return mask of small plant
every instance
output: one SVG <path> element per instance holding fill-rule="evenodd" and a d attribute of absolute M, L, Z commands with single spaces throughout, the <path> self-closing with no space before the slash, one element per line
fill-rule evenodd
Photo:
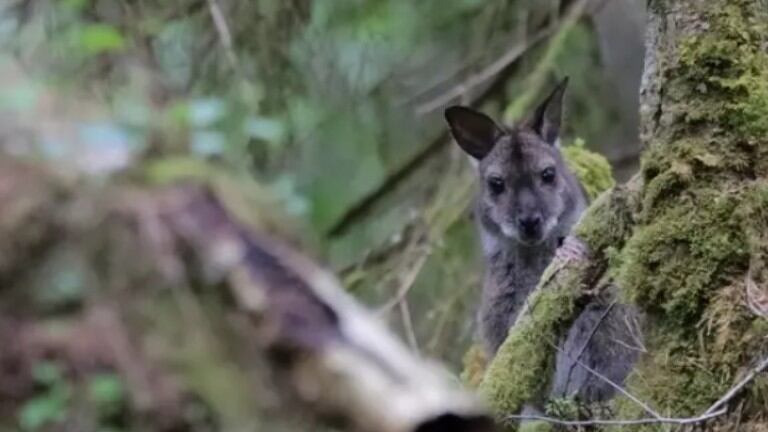
<path fill-rule="evenodd" d="M 34 366 L 32 373 L 35 384 L 41 387 L 42 392 L 25 403 L 19 413 L 19 427 L 25 431 L 36 431 L 48 424 L 61 421 L 65 418 L 67 406 L 72 394 L 72 387 L 65 379 L 60 365 L 55 362 L 42 362 Z"/>
<path fill-rule="evenodd" d="M 18 423 L 21 430 L 30 432 L 43 430 L 47 426 L 64 423 L 71 416 L 75 406 L 85 405 L 89 408 L 86 415 L 90 416 L 97 430 L 110 431 L 118 431 L 117 420 L 125 408 L 126 398 L 124 386 L 119 376 L 111 372 L 103 372 L 87 376 L 83 381 L 75 381 L 67 378 L 61 365 L 52 361 L 45 361 L 35 365 L 32 372 L 33 378 L 38 390 L 37 394 L 24 404 L 18 413 Z"/>

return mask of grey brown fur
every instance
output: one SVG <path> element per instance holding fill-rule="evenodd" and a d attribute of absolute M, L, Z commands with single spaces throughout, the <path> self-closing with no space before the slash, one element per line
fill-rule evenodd
<path fill-rule="evenodd" d="M 564 80 L 534 112 L 527 120 L 514 127 L 502 127 L 485 115 L 466 107 L 450 107 L 445 114 L 453 136 L 460 147 L 476 161 L 480 186 L 474 209 L 479 228 L 486 266 L 478 319 L 480 336 L 489 355 L 495 354 L 545 269 L 588 204 L 580 184 L 563 160 L 559 147 L 559 136 L 563 94 L 568 81 Z M 617 382 L 624 380 L 637 356 L 637 340 L 627 336 L 637 334 L 627 327 L 635 319 L 632 311 L 622 305 L 612 305 L 612 298 L 595 299 L 574 322 L 559 345 L 555 374 L 552 378 L 550 397 L 574 397 L 587 402 L 603 401 L 615 394 L 613 388 L 578 365 L 576 358 Z"/>

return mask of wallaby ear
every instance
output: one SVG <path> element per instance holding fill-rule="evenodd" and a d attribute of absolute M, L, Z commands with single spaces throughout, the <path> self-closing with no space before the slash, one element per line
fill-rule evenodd
<path fill-rule="evenodd" d="M 503 133 L 500 127 L 489 117 L 479 112 L 467 107 L 461 106 L 453 106 L 446 109 L 444 115 L 450 127 L 451 133 L 461 148 L 472 157 L 478 160 L 482 159 L 492 150 L 498 137 Z"/>
<path fill-rule="evenodd" d="M 553 145 L 558 145 L 561 123 L 563 100 L 564 95 L 568 82 L 568 77 L 565 77 L 555 88 L 549 96 L 537 107 L 532 116 L 526 124 L 532 129 L 546 142 Z"/>

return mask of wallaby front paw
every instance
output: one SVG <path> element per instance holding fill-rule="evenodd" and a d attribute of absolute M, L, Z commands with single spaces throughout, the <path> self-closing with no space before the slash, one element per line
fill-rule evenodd
<path fill-rule="evenodd" d="M 555 259 L 563 263 L 571 261 L 587 260 L 589 256 L 589 250 L 585 243 L 573 235 L 568 235 L 563 241 L 563 242 L 556 250 L 555 255 Z"/>

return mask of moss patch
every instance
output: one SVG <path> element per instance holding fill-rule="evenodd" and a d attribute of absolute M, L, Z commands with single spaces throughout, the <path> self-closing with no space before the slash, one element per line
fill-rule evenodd
<path fill-rule="evenodd" d="M 608 248 L 616 248 L 623 244 L 624 239 L 630 234 L 633 225 L 632 204 L 634 193 L 632 184 L 625 186 L 617 187 L 599 196 L 587 210 L 585 214 L 574 228 L 573 234 L 585 243 L 593 255 L 601 256 L 605 254 Z"/>
<path fill-rule="evenodd" d="M 494 359 L 490 364 L 479 389 L 481 394 L 491 405 L 497 413 L 514 413 L 520 410 L 525 402 L 536 398 L 546 386 L 554 360 L 554 346 L 557 342 L 563 324 L 571 320 L 575 310 L 575 298 L 579 295 L 582 278 L 586 269 L 586 264 L 576 264 L 568 271 L 553 275 L 554 268 L 549 267 L 542 278 L 556 277 L 546 290 L 539 290 L 532 295 L 530 312 L 522 316 L 499 349 Z"/>
<path fill-rule="evenodd" d="M 551 432 L 555 430 L 552 424 L 542 421 L 531 421 L 533 422 L 528 422 L 520 426 L 519 432 Z"/>
<path fill-rule="evenodd" d="M 615 183 L 610 164 L 604 156 L 586 149 L 583 140 L 578 139 L 571 145 L 563 147 L 562 152 L 564 158 L 569 168 L 576 176 L 583 186 L 590 201 L 595 199 L 599 194 L 611 188 Z"/>
<path fill-rule="evenodd" d="M 734 277 L 745 272 L 748 259 L 746 241 L 740 222 L 734 214 L 741 200 L 737 194 L 722 193 L 716 190 L 691 190 L 679 198 L 676 206 L 655 218 L 653 223 L 641 226 L 627 243 L 622 255 L 622 263 L 617 272 L 618 284 L 626 289 L 631 300 L 650 312 L 659 314 L 658 323 L 674 329 L 682 326 L 692 330 L 714 292 L 710 287 L 721 286 Z"/>
<path fill-rule="evenodd" d="M 463 358 L 463 371 L 461 374 L 461 380 L 468 388 L 473 389 L 478 388 L 482 380 L 488 360 L 482 347 L 478 344 L 473 344 L 467 351 Z"/>

